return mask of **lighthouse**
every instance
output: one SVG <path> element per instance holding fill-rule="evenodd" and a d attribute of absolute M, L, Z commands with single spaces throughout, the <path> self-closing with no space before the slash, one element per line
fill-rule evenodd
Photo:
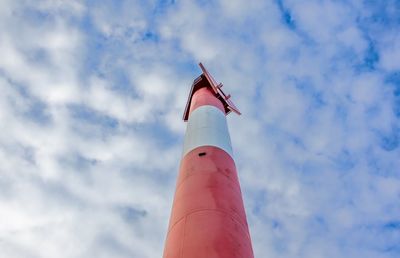
<path fill-rule="evenodd" d="M 183 120 L 187 122 L 187 126 L 179 172 L 164 250 L 163 258 L 254 258 L 252 246 L 236 168 L 226 119 L 226 115 L 230 113 L 241 114 L 232 102 L 229 94 L 225 94 L 220 83 L 218 84 L 201 63 L 202 74 L 193 82 L 183 116 Z"/>

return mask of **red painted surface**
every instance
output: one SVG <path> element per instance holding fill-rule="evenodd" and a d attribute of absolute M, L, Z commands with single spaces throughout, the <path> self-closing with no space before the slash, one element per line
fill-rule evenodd
<path fill-rule="evenodd" d="M 192 99 L 190 108 L 190 112 L 189 114 L 197 108 L 204 105 L 211 105 L 216 107 L 222 111 L 225 114 L 225 110 L 223 104 L 216 98 L 215 98 L 213 93 L 212 93 L 210 88 L 203 87 L 205 88 L 201 88 L 194 93 Z"/>
<path fill-rule="evenodd" d="M 249 232 L 235 165 L 233 159 L 224 151 L 216 147 L 204 146 L 193 150 L 184 157 L 181 164 L 167 238 L 164 254 L 164 258 L 252 258 L 253 256 Z M 203 152 L 207 154 L 203 156 L 198 156 Z"/>

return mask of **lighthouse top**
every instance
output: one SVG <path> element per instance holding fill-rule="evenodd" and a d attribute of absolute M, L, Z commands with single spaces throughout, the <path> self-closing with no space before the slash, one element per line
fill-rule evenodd
<path fill-rule="evenodd" d="M 198 77 L 194 81 L 192 85 L 188 99 L 183 116 L 183 120 L 188 121 L 191 102 L 193 95 L 199 88 L 207 87 L 211 89 L 217 99 L 218 98 L 222 102 L 225 110 L 225 114 L 228 114 L 233 111 L 239 115 L 241 114 L 240 112 L 233 103 L 230 98 L 230 94 L 225 94 L 221 89 L 223 85 L 222 82 L 218 84 L 215 80 L 203 65 L 202 63 L 199 63 L 200 69 L 201 67 L 203 73 Z"/>

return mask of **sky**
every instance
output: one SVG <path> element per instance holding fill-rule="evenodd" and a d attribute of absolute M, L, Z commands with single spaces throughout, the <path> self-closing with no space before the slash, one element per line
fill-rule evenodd
<path fill-rule="evenodd" d="M 394 258 L 400 255 L 400 0 L 305 0 L 223 0 L 217 1 L 119 0 L 85 0 L 0 0 L 0 258 L 109 258 L 154 258 L 162 255 L 186 126 L 182 116 L 191 84 L 202 72 L 197 65 L 201 61 L 231 96 L 243 115 L 230 114 L 227 118 L 256 258 Z"/>

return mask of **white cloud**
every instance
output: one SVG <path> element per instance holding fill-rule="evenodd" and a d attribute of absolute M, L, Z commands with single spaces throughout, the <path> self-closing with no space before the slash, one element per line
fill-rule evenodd
<path fill-rule="evenodd" d="M 398 61 L 400 57 L 400 43 L 399 38 L 400 37 L 391 35 L 389 39 L 387 39 L 390 43 L 382 49 L 381 62 L 380 61 L 381 65 L 384 69 L 390 70 L 388 71 L 399 70 L 400 66 Z"/>
<path fill-rule="evenodd" d="M 385 85 L 386 72 L 396 71 L 397 40 L 392 29 L 378 24 L 370 24 L 367 18 L 374 13 L 364 4 L 321 1 L 304 2 L 282 1 L 287 13 L 282 13 L 276 1 L 200 3 L 189 2 L 163 3 L 132 1 L 97 3 L 93 5 L 76 1 L 43 1 L 34 5 L 27 2 L 3 1 L 0 5 L 0 90 L 0 219 L 5 222 L 0 225 L 0 252 L 7 257 L 161 257 L 180 155 L 184 126 L 181 117 L 192 80 L 201 73 L 194 65 L 201 60 L 224 86 L 243 113 L 242 117 L 229 116 L 229 124 L 246 206 L 256 257 L 396 257 L 398 239 L 390 225 L 398 223 L 396 202 L 400 191 L 397 172 L 399 151 L 398 118 L 393 111 L 393 86 Z M 379 53 L 378 69 L 367 69 L 364 60 L 371 43 Z M 295 25 L 291 27 L 283 21 L 289 13 Z"/>

